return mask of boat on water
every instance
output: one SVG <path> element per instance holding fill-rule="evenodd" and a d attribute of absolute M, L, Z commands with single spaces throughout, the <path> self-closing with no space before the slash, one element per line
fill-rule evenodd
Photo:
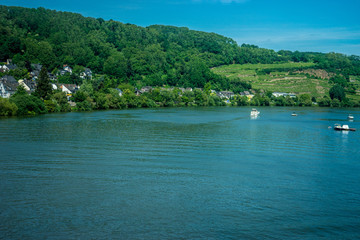
<path fill-rule="evenodd" d="M 253 108 L 251 111 L 250 116 L 255 117 L 257 117 L 260 113 L 257 109 Z"/>
<path fill-rule="evenodd" d="M 354 120 L 354 116 L 350 114 L 348 116 L 348 120 Z"/>
<path fill-rule="evenodd" d="M 356 130 L 355 128 L 351 128 L 347 125 L 345 125 L 335 124 L 334 126 L 334 130 L 341 131 L 356 131 Z"/>
<path fill-rule="evenodd" d="M 294 112 L 290 115 L 292 116 L 296 116 L 298 115 Z"/>

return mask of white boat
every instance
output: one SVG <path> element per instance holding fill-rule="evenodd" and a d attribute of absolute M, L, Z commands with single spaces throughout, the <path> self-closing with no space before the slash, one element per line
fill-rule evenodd
<path fill-rule="evenodd" d="M 354 120 L 354 116 L 350 114 L 348 116 L 349 121 L 350 120 Z"/>
<path fill-rule="evenodd" d="M 292 116 L 296 116 L 298 115 L 294 112 L 290 115 Z"/>
<path fill-rule="evenodd" d="M 334 126 L 334 130 L 341 131 L 356 131 L 356 130 L 355 128 L 351 128 L 347 125 L 342 125 L 342 126 L 339 124 L 335 124 Z"/>
<path fill-rule="evenodd" d="M 261 113 L 256 109 L 254 107 L 251 111 L 250 116 L 255 117 L 259 115 Z"/>

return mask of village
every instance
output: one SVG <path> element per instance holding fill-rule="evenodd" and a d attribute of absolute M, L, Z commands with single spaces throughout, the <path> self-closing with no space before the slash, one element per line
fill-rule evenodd
<path fill-rule="evenodd" d="M 23 86 L 26 91 L 30 94 L 36 90 L 37 82 L 42 66 L 41 64 L 31 64 L 31 71 L 27 74 L 29 74 L 29 79 L 22 79 L 16 80 L 14 76 L 7 75 L 10 71 L 18 68 L 15 63 L 14 65 L 10 59 L 4 64 L 0 65 L 0 71 L 3 75 L 0 79 L 0 96 L 3 98 L 10 98 L 16 91 L 18 86 Z M 67 84 L 58 82 L 58 77 L 66 74 L 73 75 L 73 70 L 69 65 L 64 65 L 62 69 L 59 69 L 56 74 L 48 73 L 49 78 L 51 82 L 52 88 L 54 91 L 59 89 L 67 94 L 69 101 L 72 94 L 73 94 L 81 87 L 75 84 Z M 79 77 L 82 79 L 92 79 L 92 72 L 89 68 L 85 68 L 85 70 L 79 73 Z"/>
<path fill-rule="evenodd" d="M 8 74 L 12 71 L 18 69 L 17 65 L 12 63 L 10 59 L 7 62 L 0 65 L 0 73 L 3 75 L 0 78 L 0 97 L 5 98 L 10 98 L 16 91 L 19 86 L 23 86 L 26 91 L 30 94 L 35 91 L 39 74 L 42 68 L 42 64 L 31 64 L 31 70 L 28 74 L 28 79 L 20 79 L 16 80 L 14 76 Z M 55 74 L 48 72 L 48 76 L 53 90 L 59 90 L 67 94 L 68 101 L 71 105 L 75 105 L 75 103 L 71 101 L 71 96 L 77 92 L 80 88 L 80 85 L 67 83 L 60 83 L 59 80 L 60 76 L 75 74 L 70 66 L 64 63 L 63 68 L 59 69 Z M 230 103 L 230 100 L 236 96 L 245 97 L 250 100 L 256 95 L 256 91 L 252 89 L 241 92 L 238 95 L 231 91 L 220 91 L 210 90 L 210 95 L 216 95 L 226 103 Z M 83 80 L 92 80 L 94 75 L 91 69 L 85 67 L 84 70 L 78 73 L 78 77 Z M 156 87 L 150 86 L 145 86 L 138 89 L 134 88 L 134 92 L 137 96 L 150 92 Z M 284 97 L 288 96 L 295 99 L 296 94 L 292 93 L 277 92 L 273 92 L 272 97 Z M 192 88 L 176 87 L 180 91 L 178 91 L 180 95 L 187 91 L 192 91 L 196 89 L 202 91 L 202 88 Z M 160 90 L 167 91 L 172 91 L 176 88 L 174 87 L 160 87 Z M 120 97 L 123 95 L 123 89 L 115 88 L 118 92 Z"/>

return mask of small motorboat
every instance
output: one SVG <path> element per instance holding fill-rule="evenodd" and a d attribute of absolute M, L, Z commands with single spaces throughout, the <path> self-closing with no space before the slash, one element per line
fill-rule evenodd
<path fill-rule="evenodd" d="M 290 115 L 292 116 L 296 116 L 298 115 L 294 112 Z"/>
<path fill-rule="evenodd" d="M 257 117 L 260 113 L 257 109 L 253 108 L 251 111 L 250 116 L 253 117 Z"/>
<path fill-rule="evenodd" d="M 334 126 L 334 130 L 341 131 L 356 131 L 356 130 L 355 128 L 351 128 L 347 125 L 342 125 L 342 126 L 339 124 L 335 124 Z"/>
<path fill-rule="evenodd" d="M 350 114 L 348 116 L 348 120 L 354 120 L 354 116 Z"/>

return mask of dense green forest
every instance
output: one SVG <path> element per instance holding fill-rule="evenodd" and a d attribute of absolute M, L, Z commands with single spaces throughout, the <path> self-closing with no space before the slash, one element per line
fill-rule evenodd
<path fill-rule="evenodd" d="M 316 67 L 340 73 L 346 78 L 350 75 L 360 75 L 360 60 L 358 56 L 348 56 L 332 53 L 328 54 L 284 51 L 277 52 L 248 44 L 237 45 L 234 40 L 214 33 L 209 33 L 190 30 L 184 27 L 178 27 L 154 25 L 146 28 L 114 21 L 84 17 L 79 14 L 49 10 L 42 8 L 34 9 L 0 6 L 0 62 L 10 58 L 18 65 L 27 66 L 31 63 L 40 63 L 50 70 L 56 69 L 65 64 L 72 66 L 78 65 L 88 67 L 97 73 L 106 74 L 112 78 L 114 86 L 122 82 L 128 82 L 132 84 L 159 86 L 165 85 L 191 87 L 203 87 L 208 81 L 219 90 L 232 89 L 228 80 L 213 73 L 208 68 L 235 63 L 241 64 L 248 63 L 269 63 L 293 61 L 298 62 L 312 62 L 317 63 Z"/>
<path fill-rule="evenodd" d="M 258 74 L 266 75 L 278 71 L 303 71 L 309 69 L 322 69 L 332 74 L 329 83 L 348 90 L 351 77 L 360 78 L 360 57 L 334 53 L 295 52 L 283 50 L 277 52 L 249 44 L 238 45 L 233 39 L 216 34 L 191 30 L 185 27 L 179 27 L 156 25 L 144 27 L 98 18 L 83 17 L 79 14 L 49 10 L 42 8 L 33 9 L 18 7 L 0 6 L 0 63 L 10 59 L 20 68 L 16 71 L 12 72 L 16 79 L 27 78 L 26 73 L 31 71 L 31 63 L 40 63 L 54 74 L 65 64 L 73 67 L 74 71 L 88 67 L 97 75 L 91 83 L 74 76 L 67 79 L 67 83 L 75 83 L 84 86 L 83 90 L 73 96 L 73 100 L 78 103 L 77 109 L 99 109 L 146 106 L 197 105 L 222 105 L 221 100 L 207 92 L 187 93 L 180 99 L 176 91 L 161 91 L 160 88 L 153 93 L 136 98 L 131 91 L 144 86 L 210 88 L 217 91 L 230 90 L 236 93 L 252 88 L 251 84 L 244 77 L 230 78 L 210 70 L 216 67 L 235 64 L 274 64 L 273 67 L 256 70 Z M 117 103 L 111 103 L 110 98 L 117 95 L 110 89 L 125 85 L 128 91 L 124 96 L 128 97 L 128 102 L 114 98 Z M 289 69 L 277 68 L 275 63 L 312 63 Z M 48 111 L 51 107 L 50 97 L 45 98 L 38 95 L 47 105 Z M 59 104 L 52 111 L 64 111 L 69 109 Z M 65 104 L 64 96 L 59 93 L 55 98 Z M 23 92 L 20 88 L 17 98 L 22 99 Z M 106 99 L 110 100 L 102 107 L 101 101 L 106 102 Z M 323 94 L 334 98 L 330 93 Z M 155 96 L 157 91 L 159 96 Z"/>

